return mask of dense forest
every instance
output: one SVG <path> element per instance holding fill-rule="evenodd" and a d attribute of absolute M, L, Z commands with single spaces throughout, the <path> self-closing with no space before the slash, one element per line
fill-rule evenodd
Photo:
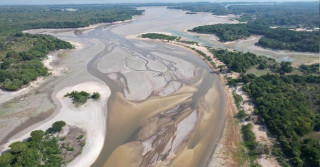
<path fill-rule="evenodd" d="M 13 91 L 18 89 L 22 86 L 29 83 L 30 81 L 34 80 L 39 76 L 46 76 L 48 73 L 48 71 L 40 61 L 45 58 L 50 51 L 62 49 L 69 49 L 73 46 L 69 43 L 47 35 L 36 35 L 17 33 L 16 34 L 8 36 L 5 45 L 0 50 L 1 55 L 0 58 L 0 87 L 6 90 Z"/>
<path fill-rule="evenodd" d="M 265 57 L 259 57 L 254 54 L 250 53 L 234 52 L 229 51 L 220 49 L 212 49 L 211 51 L 214 55 L 216 57 L 224 63 L 225 63 L 230 70 L 237 72 L 244 73 L 250 68 L 251 68 L 256 65 L 260 64 L 260 66 L 265 66 L 263 65 L 267 64 L 266 59 Z"/>
<path fill-rule="evenodd" d="M 169 8 L 186 10 L 193 12 L 208 12 L 212 13 L 216 15 L 221 15 L 232 14 L 241 15 L 239 20 L 244 21 L 256 21 L 265 25 L 272 26 L 297 27 L 308 27 L 312 28 L 319 27 L 319 2 L 283 2 L 279 3 L 275 2 L 263 2 L 259 3 L 255 2 L 247 3 L 249 2 L 238 2 L 236 3 L 179 3 L 174 5 L 170 5 Z"/>
<path fill-rule="evenodd" d="M 282 74 L 281 75 L 288 73 L 290 73 L 293 71 L 293 67 L 291 66 L 291 62 L 285 62 L 285 61 L 280 63 L 276 62 L 274 58 L 268 58 L 264 56 L 258 56 L 252 53 L 248 52 L 246 53 L 234 51 L 230 51 L 222 49 L 210 49 L 211 53 L 220 60 L 227 66 L 229 70 L 236 72 L 242 73 L 246 73 L 249 69 L 254 68 L 261 70 L 268 69 L 269 67 L 270 72 Z"/>
<path fill-rule="evenodd" d="M 6 90 L 13 91 L 18 89 L 40 76 L 46 76 L 48 71 L 41 62 L 50 51 L 73 48 L 71 44 L 47 35 L 34 35 L 21 33 L 21 30 L 41 28 L 74 28 L 87 26 L 95 23 L 121 21 L 131 19 L 133 15 L 140 15 L 143 11 L 134 9 L 132 7 L 121 5 L 66 5 L 62 6 L 56 5 L 50 6 L 4 6 L 0 7 L 0 87 Z"/>
<path fill-rule="evenodd" d="M 47 28 L 73 28 L 89 26 L 89 25 L 97 23 L 108 22 L 122 21 L 126 20 L 131 19 L 133 15 L 140 15 L 143 11 L 128 6 L 114 5 L 65 5 L 63 6 L 10 6 L 0 7 L 0 29 L 1 35 L 24 30 L 28 29 Z"/>
<path fill-rule="evenodd" d="M 320 74 L 320 64 L 318 63 L 314 64 L 308 65 L 301 64 L 303 65 L 299 66 L 299 70 L 305 74 Z"/>
<path fill-rule="evenodd" d="M 304 28 L 314 28 L 319 27 L 319 6 L 318 2 L 295 2 L 283 3 L 203 3 L 182 3 L 171 6 L 168 8 L 187 10 L 193 12 L 210 12 L 216 15 L 221 15 L 232 14 L 241 15 L 238 20 L 246 22 L 248 24 L 223 24 L 202 26 L 193 28 L 191 31 L 199 33 L 216 34 L 222 42 L 231 41 L 248 37 L 251 35 L 260 35 L 264 36 L 255 44 L 267 48 L 283 50 L 289 50 L 303 52 L 319 52 L 319 31 L 313 32 L 299 32 L 288 29 L 301 27 Z M 272 26 L 279 27 L 275 29 L 270 28 Z"/>
<path fill-rule="evenodd" d="M 41 130 L 35 130 L 30 133 L 30 138 L 24 141 L 15 142 L 9 145 L 10 150 L 0 156 L 0 166 L 3 167 L 60 167 L 67 163 L 64 158 L 67 153 L 74 151 L 66 137 L 57 137 L 57 133 L 59 133 L 66 124 L 64 121 L 58 121 L 53 123 L 51 128 L 50 128 L 45 132 Z M 83 147 L 85 143 L 84 139 L 80 136 L 72 136 L 68 137 L 74 139 L 72 141 Z"/>
<path fill-rule="evenodd" d="M 219 59 L 224 62 L 231 71 L 241 72 L 240 78 L 228 80 L 229 85 L 234 85 L 239 82 L 244 83 L 244 89 L 254 101 L 255 107 L 255 112 L 259 117 L 259 122 L 266 125 L 271 133 L 277 140 L 282 151 L 276 148 L 272 151 L 283 166 L 289 166 L 289 164 L 300 167 L 304 165 L 314 167 L 318 167 L 320 163 L 320 138 L 319 134 L 320 128 L 320 100 L 319 87 L 320 81 L 318 64 L 312 65 L 303 65 L 298 68 L 308 75 L 297 75 L 293 73 L 300 73 L 292 67 L 290 62 L 284 62 L 278 63 L 273 59 L 255 55 L 251 53 L 244 53 L 219 49 L 211 49 L 212 53 Z M 242 127 L 243 136 L 245 145 L 248 149 L 250 158 L 254 158 L 259 152 L 257 144 L 254 137 L 250 131 L 250 125 Z M 251 73 L 244 74 L 248 69 L 255 67 L 259 69 L 269 68 L 272 73 L 269 73 L 258 77 Z M 240 113 L 236 116 L 242 119 L 246 113 Z M 236 97 L 234 102 L 238 103 L 242 100 Z M 290 72 L 290 76 L 285 74 Z M 259 67 L 263 64 L 264 68 Z"/>
<path fill-rule="evenodd" d="M 298 166 L 309 165 L 313 167 L 318 167 L 320 163 L 320 136 L 315 134 L 320 131 L 320 113 L 319 108 L 320 100 L 318 92 L 319 92 L 320 76 L 280 75 L 269 74 L 257 77 L 251 74 L 241 76 L 239 81 L 245 83 L 244 89 L 245 89 L 253 100 L 256 106 L 256 112 L 259 116 L 262 123 L 266 124 L 269 130 L 278 140 L 283 151 L 293 165 Z"/>
<path fill-rule="evenodd" d="M 243 38 L 248 37 L 251 35 L 264 35 L 256 44 L 260 46 L 273 49 L 286 50 L 290 50 L 304 52 L 319 52 L 319 32 L 299 32 L 290 30 L 283 28 L 279 28 L 273 29 L 261 24 L 255 22 L 245 24 L 222 24 L 201 26 L 193 28 L 191 31 L 199 33 L 212 34 L 217 35 L 222 42 L 228 41 L 232 41 Z"/>

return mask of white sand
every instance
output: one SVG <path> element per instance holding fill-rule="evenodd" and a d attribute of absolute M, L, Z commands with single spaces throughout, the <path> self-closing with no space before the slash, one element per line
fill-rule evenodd
<path fill-rule="evenodd" d="M 20 141 L 28 138 L 31 131 L 39 129 L 44 130 L 48 129 L 55 122 L 61 120 L 65 121 L 69 125 L 78 127 L 86 131 L 86 144 L 83 149 L 81 154 L 72 161 L 68 166 L 73 167 L 87 167 L 91 165 L 96 159 L 99 155 L 104 143 L 104 141 L 106 130 L 106 116 L 103 109 L 107 108 L 106 107 L 107 101 L 111 93 L 109 87 L 103 83 L 91 81 L 79 84 L 74 86 L 66 87 L 59 91 L 56 95 L 56 97 L 59 101 L 61 105 L 61 108 L 58 114 L 56 115 L 50 120 L 41 124 L 40 126 L 33 126 L 28 129 L 26 133 L 19 137 L 10 140 L 4 147 L 5 149 L 1 151 L 7 150 L 9 144 L 16 141 Z M 65 94 L 74 90 L 81 91 L 85 91 L 91 93 L 96 92 L 100 92 L 101 98 L 97 101 L 88 100 L 85 104 L 77 108 L 72 103 L 71 99 L 64 96 Z"/>
<path fill-rule="evenodd" d="M 78 42 L 68 40 L 68 42 L 72 44 L 75 48 L 75 49 L 79 50 L 84 48 L 83 44 Z"/>

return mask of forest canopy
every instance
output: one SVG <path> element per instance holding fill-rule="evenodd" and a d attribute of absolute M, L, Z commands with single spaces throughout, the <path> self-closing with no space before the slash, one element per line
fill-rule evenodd
<path fill-rule="evenodd" d="M 44 76 L 48 75 L 48 70 L 41 62 L 47 55 L 51 51 L 62 49 L 69 49 L 73 46 L 69 43 L 48 35 L 37 35 L 17 33 L 8 37 L 5 44 L 4 48 L 0 48 L 0 54 L 4 54 L 0 58 L 0 87 L 6 90 L 13 91 L 18 89 L 27 84 L 31 81 L 35 80 L 38 76 Z M 16 48 L 20 47 L 20 49 Z"/>
<path fill-rule="evenodd" d="M 57 5 L 50 6 L 12 6 L 0 7 L 0 35 L 9 33 L 16 32 L 28 29 L 47 28 L 75 28 L 88 26 L 96 23 L 122 21 L 126 20 L 131 19 L 133 15 L 140 15 L 143 11 L 128 6 L 114 5 L 65 5 L 61 6 Z"/>
<path fill-rule="evenodd" d="M 239 20 L 247 22 L 257 21 L 261 24 L 272 26 L 295 27 L 299 27 L 312 28 L 319 27 L 319 2 L 283 2 L 279 3 L 275 2 L 251 2 L 249 6 L 247 2 L 235 2 L 229 3 L 225 3 L 180 3 L 173 5 L 169 6 L 169 8 L 176 9 L 180 9 L 189 11 L 194 12 L 209 12 L 215 15 L 222 15 L 231 14 L 240 15 Z"/>
<path fill-rule="evenodd" d="M 289 50 L 301 52 L 319 52 L 319 31 L 311 32 L 299 32 L 288 29 L 291 28 L 305 28 L 310 29 L 319 28 L 319 2 L 288 2 L 278 3 L 274 2 L 268 3 L 262 3 L 252 2 L 251 4 L 239 2 L 237 3 L 181 3 L 168 7 L 174 9 L 180 9 L 195 12 L 209 12 L 218 15 L 234 14 L 240 16 L 237 20 L 244 22 L 246 24 L 222 24 L 201 26 L 193 28 L 191 31 L 199 33 L 213 34 L 217 35 L 222 42 L 231 41 L 248 37 L 251 35 L 261 35 L 263 36 L 256 44 L 262 47 L 281 50 Z M 269 28 L 273 26 L 279 27 L 275 29 Z"/>
<path fill-rule="evenodd" d="M 219 37 L 220 41 L 224 42 L 228 41 L 232 41 L 248 37 L 251 35 L 261 35 L 263 36 L 256 44 L 263 47 L 274 49 L 285 50 L 289 50 L 303 52 L 319 52 L 319 32 L 299 32 L 290 30 L 283 28 L 279 28 L 273 29 L 268 27 L 264 25 L 253 22 L 254 23 L 242 24 L 226 24 L 208 25 L 196 27 L 191 30 L 193 32 L 209 34 L 214 34 Z"/>
<path fill-rule="evenodd" d="M 320 100 L 318 92 L 319 90 L 318 86 L 320 84 L 320 80 L 319 76 L 280 75 L 269 74 L 258 77 L 251 76 L 247 75 L 243 75 L 239 80 L 240 82 L 244 82 L 244 90 L 247 91 L 251 98 L 253 99 L 256 106 L 256 112 L 260 117 L 261 122 L 267 125 L 269 130 L 278 140 L 283 151 L 290 161 L 295 166 L 303 166 L 304 164 L 308 164 L 312 167 L 317 167 L 320 163 L 320 136 L 311 137 L 313 133 L 319 132 L 320 128 L 320 116 L 319 105 Z M 311 106 L 318 106 L 315 108 Z"/>

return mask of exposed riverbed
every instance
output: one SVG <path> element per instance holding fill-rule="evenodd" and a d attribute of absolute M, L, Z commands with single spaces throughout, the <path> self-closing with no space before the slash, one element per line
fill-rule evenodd
<path fill-rule="evenodd" d="M 6 103 L 0 105 L 0 132 L 3 134 L 0 139 L 1 143 L 5 143 L 10 139 L 16 139 L 22 136 L 27 132 L 52 119 L 61 109 L 61 100 L 57 99 L 57 94 L 66 88 L 90 81 L 102 83 L 109 87 L 111 91 L 106 107 L 102 106 L 106 119 L 104 144 L 101 153 L 92 166 L 96 167 L 109 166 L 207 166 L 224 126 L 226 102 L 222 84 L 218 76 L 198 57 L 183 48 L 167 44 L 161 42 L 131 39 L 127 36 L 149 32 L 170 32 L 180 36 L 191 35 L 184 31 L 200 25 L 223 23 L 237 23 L 226 17 L 219 17 L 203 13 L 192 15 L 186 15 L 184 11 L 178 10 L 170 10 L 165 7 L 145 7 L 145 15 L 135 17 L 132 21 L 119 24 L 102 25 L 86 29 L 40 30 L 31 30 L 30 33 L 40 33 L 49 34 L 81 46 L 76 49 L 59 56 L 56 62 L 52 64 L 52 68 L 64 68 L 59 76 L 50 77 L 37 89 Z M 91 146 L 87 144 L 84 150 Z"/>

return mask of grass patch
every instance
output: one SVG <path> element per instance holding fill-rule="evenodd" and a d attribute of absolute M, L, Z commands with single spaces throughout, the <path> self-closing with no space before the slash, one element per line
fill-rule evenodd
<path fill-rule="evenodd" d="M 255 135 L 252 130 L 252 124 L 250 123 L 246 125 L 242 125 L 241 129 L 243 141 L 243 145 L 247 148 L 249 158 L 251 162 L 255 161 L 257 158 L 258 157 L 257 148 L 259 144 L 260 143 L 256 142 L 256 138 Z"/>
<path fill-rule="evenodd" d="M 236 105 L 239 110 L 240 108 L 240 104 L 243 100 L 241 96 L 235 93 L 235 91 L 233 91 L 232 94 L 234 98 L 235 102 Z"/>
<path fill-rule="evenodd" d="M 248 158 L 247 159 L 246 152 L 245 148 L 243 144 L 238 144 L 237 146 L 237 150 L 235 156 L 236 159 L 240 166 L 242 166 L 246 163 Z"/>

